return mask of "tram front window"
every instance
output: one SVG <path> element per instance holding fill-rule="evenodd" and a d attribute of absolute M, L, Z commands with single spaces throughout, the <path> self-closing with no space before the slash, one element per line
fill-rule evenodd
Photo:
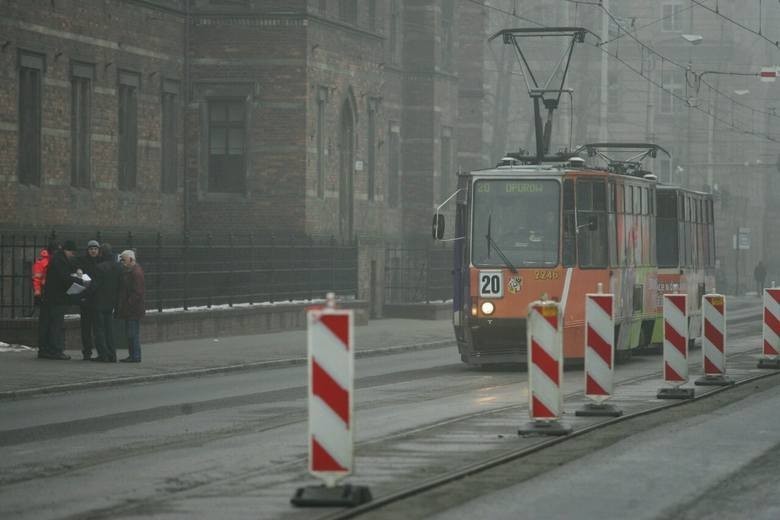
<path fill-rule="evenodd" d="M 476 266 L 497 267 L 507 265 L 501 254 L 515 267 L 550 267 L 558 265 L 560 226 L 560 184 L 553 180 L 501 180 L 483 179 L 475 182 L 473 200 L 472 261 Z"/>

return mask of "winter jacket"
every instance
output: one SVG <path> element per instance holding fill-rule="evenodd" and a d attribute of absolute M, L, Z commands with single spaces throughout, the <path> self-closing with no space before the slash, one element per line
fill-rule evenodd
<path fill-rule="evenodd" d="M 36 296 L 42 296 L 43 288 L 46 282 L 46 277 L 49 260 L 49 254 L 47 249 L 42 249 L 39 254 L 39 258 L 35 262 L 32 267 L 32 284 L 35 297 Z"/>
<path fill-rule="evenodd" d="M 128 270 L 124 269 L 120 278 L 120 283 L 117 310 L 117 317 L 121 319 L 130 320 L 140 320 L 145 314 L 144 297 L 145 293 L 144 274 L 140 265 L 134 264 L 132 268 Z"/>
<path fill-rule="evenodd" d="M 43 289 L 43 302 L 48 305 L 71 305 L 75 301 L 65 293 L 76 279 L 72 277 L 76 270 L 75 263 L 68 259 L 63 251 L 58 251 L 52 256 L 47 270 L 46 283 Z"/>
<path fill-rule="evenodd" d="M 121 265 L 112 258 L 108 258 L 98 263 L 95 272 L 95 277 L 89 289 L 91 293 L 90 302 L 98 311 L 112 311 L 116 308 L 119 294 L 120 279 L 124 273 Z"/>

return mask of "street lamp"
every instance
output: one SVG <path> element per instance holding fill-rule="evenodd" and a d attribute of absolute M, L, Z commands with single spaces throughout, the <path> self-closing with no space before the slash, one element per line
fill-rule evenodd
<path fill-rule="evenodd" d="M 703 36 L 698 34 L 681 34 L 681 37 L 691 44 L 696 45 L 700 44 L 703 39 Z"/>

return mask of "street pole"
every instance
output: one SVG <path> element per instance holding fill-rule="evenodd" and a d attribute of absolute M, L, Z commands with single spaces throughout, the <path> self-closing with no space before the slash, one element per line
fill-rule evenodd
<path fill-rule="evenodd" d="M 601 61 L 601 81 L 600 104 L 600 120 L 599 137 L 601 142 L 606 142 L 608 139 L 607 129 L 608 99 L 608 49 L 606 44 L 602 50 Z M 609 11 L 609 0 L 602 0 L 602 26 L 601 35 L 602 41 L 606 42 L 609 37 L 609 19 L 607 14 Z"/>

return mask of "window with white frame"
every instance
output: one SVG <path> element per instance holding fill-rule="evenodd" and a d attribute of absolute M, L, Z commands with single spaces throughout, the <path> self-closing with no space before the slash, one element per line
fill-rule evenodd
<path fill-rule="evenodd" d="M 661 7 L 662 31 L 669 32 L 677 32 L 682 31 L 683 23 L 682 18 L 683 4 L 676 2 L 667 3 L 663 3 Z"/>
<path fill-rule="evenodd" d="M 680 101 L 679 96 L 683 96 L 683 76 L 681 70 L 668 69 L 662 71 L 662 88 L 660 92 L 659 111 L 666 114 L 672 113 Z"/>

